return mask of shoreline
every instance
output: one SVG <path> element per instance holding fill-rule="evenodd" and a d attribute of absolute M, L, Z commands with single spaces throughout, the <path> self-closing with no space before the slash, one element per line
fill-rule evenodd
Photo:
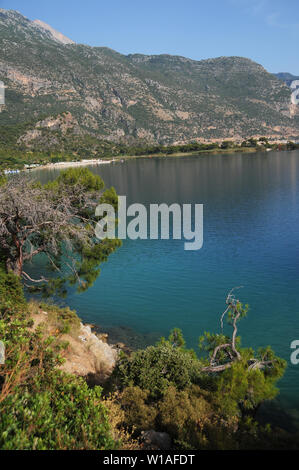
<path fill-rule="evenodd" d="M 127 159 L 150 158 L 165 158 L 191 156 L 200 156 L 206 154 L 223 154 L 246 153 L 255 153 L 261 151 L 266 151 L 261 149 L 253 148 L 237 148 L 235 149 L 219 149 L 203 150 L 199 150 L 187 152 L 178 152 L 170 154 L 170 153 L 151 154 L 139 155 L 129 155 L 117 156 L 113 159 Z"/>
<path fill-rule="evenodd" d="M 85 159 L 77 161 L 69 161 L 52 163 L 48 163 L 40 165 L 28 165 L 24 168 L 19 170 L 9 169 L 4 170 L 4 174 L 17 173 L 24 171 L 42 170 L 61 169 L 70 168 L 80 166 L 98 166 L 104 164 L 110 164 L 118 162 L 122 163 L 127 160 L 143 159 L 150 158 L 180 158 L 193 156 L 194 157 L 198 156 L 223 154 L 228 155 L 238 153 L 247 154 L 262 152 L 272 151 L 272 149 L 244 148 L 236 148 L 234 149 L 222 149 L 200 150 L 185 152 L 179 152 L 171 154 L 163 153 L 155 154 L 133 155 L 121 155 L 109 157 L 104 157 L 101 159 Z"/>
<path fill-rule="evenodd" d="M 68 162 L 68 161 L 63 162 L 49 163 L 41 165 L 36 165 L 32 166 L 28 165 L 22 170 L 19 171 L 28 171 L 44 169 L 59 169 L 75 167 L 80 166 L 87 166 L 96 165 L 94 166 L 105 164 L 110 164 L 112 163 L 116 160 L 113 158 L 112 160 L 90 159 L 86 159 L 78 161 L 72 161 Z"/>
<path fill-rule="evenodd" d="M 109 335 L 103 331 L 101 327 L 87 323 L 67 307 L 63 309 L 55 305 L 41 304 L 32 298 L 28 303 L 30 317 L 33 322 L 30 330 L 35 331 L 43 325 L 46 334 L 50 334 L 52 329 L 56 329 L 57 333 L 56 338 L 59 344 L 67 343 L 67 347 L 63 351 L 64 362 L 58 368 L 67 373 L 83 377 L 87 380 L 95 384 L 102 384 L 111 374 L 115 366 L 119 356 L 119 351 L 122 350 L 129 354 L 130 350 L 124 343 L 112 343 L 109 339 Z M 68 319 L 66 322 L 64 313 L 67 308 Z"/>

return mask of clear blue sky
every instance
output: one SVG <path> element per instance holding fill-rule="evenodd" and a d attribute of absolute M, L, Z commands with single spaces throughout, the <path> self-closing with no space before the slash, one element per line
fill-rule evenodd
<path fill-rule="evenodd" d="M 0 7 L 7 9 L 16 9 L 29 18 L 42 20 L 72 39 L 76 42 L 97 46 L 106 46 L 125 54 L 134 53 L 154 54 L 167 53 L 185 56 L 197 60 L 213 57 L 234 55 L 248 57 L 260 63 L 271 72 L 287 71 L 299 76 L 299 0 L 120 0 L 0 0 Z"/>

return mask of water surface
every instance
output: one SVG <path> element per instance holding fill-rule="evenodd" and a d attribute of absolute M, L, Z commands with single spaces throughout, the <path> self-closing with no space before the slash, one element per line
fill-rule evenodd
<path fill-rule="evenodd" d="M 145 345 L 154 342 L 160 335 L 166 335 L 173 326 L 182 328 L 190 347 L 197 348 L 198 338 L 205 330 L 219 331 L 219 317 L 224 308 L 226 294 L 234 286 L 245 286 L 239 292 L 240 299 L 251 306 L 248 317 L 240 323 L 239 330 L 244 345 L 256 348 L 270 344 L 278 354 L 288 361 L 287 373 L 280 383 L 281 394 L 278 403 L 299 422 L 299 366 L 290 365 L 290 343 L 299 336 L 299 151 L 248 154 L 214 155 L 180 158 L 142 159 L 90 168 L 101 175 L 108 186 L 114 185 L 119 195 L 126 195 L 129 203 L 204 203 L 204 245 L 200 251 L 183 251 L 183 241 L 147 240 L 125 241 L 122 248 L 103 266 L 101 275 L 93 287 L 83 294 L 71 293 L 66 301 L 86 321 L 99 324 L 117 338 Z M 56 171 L 41 170 L 35 173 L 43 182 L 57 175 Z"/>

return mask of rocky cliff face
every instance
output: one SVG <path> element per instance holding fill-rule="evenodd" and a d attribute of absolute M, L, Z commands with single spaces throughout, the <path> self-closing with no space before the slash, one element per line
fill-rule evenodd
<path fill-rule="evenodd" d="M 29 308 L 33 322 L 31 329 L 35 331 L 38 327 L 42 329 L 45 335 L 52 335 L 54 331 L 57 344 L 67 343 L 67 348 L 63 349 L 62 355 L 64 358 L 64 362 L 59 368 L 65 372 L 84 377 L 94 384 L 103 383 L 111 374 L 115 366 L 119 353 L 119 347 L 108 344 L 107 339 L 108 335 L 104 334 L 98 335 L 94 333 L 89 325 L 82 324 L 74 312 L 73 315 L 73 320 L 66 331 L 60 331 L 58 326 L 61 321 L 60 310 L 52 306 L 45 310 L 36 303 L 30 302 Z M 47 306 L 43 305 L 44 309 Z"/>
<path fill-rule="evenodd" d="M 286 84 L 291 90 L 291 104 L 292 102 L 291 113 L 292 111 L 294 116 L 299 114 L 299 77 L 293 75 L 289 73 L 279 73 L 275 75 Z"/>
<path fill-rule="evenodd" d="M 54 40 L 58 40 L 57 41 L 62 43 L 63 44 L 74 44 L 74 41 L 73 41 L 65 36 L 61 33 L 56 30 L 49 25 L 44 22 L 40 20 L 34 20 L 33 23 L 35 24 L 42 29 L 43 29 L 50 32 Z"/>
<path fill-rule="evenodd" d="M 166 55 L 153 56 L 135 55 L 124 56 L 110 49 L 59 42 L 52 32 L 29 20 L 17 12 L 0 9 L 0 79 L 6 84 L 6 104 L 0 115 L 0 125 L 14 125 L 24 122 L 30 122 L 30 130 L 37 131 L 41 123 L 54 122 L 58 116 L 72 116 L 72 124 L 67 134 L 89 133 L 101 139 L 129 143 L 137 140 L 145 142 L 178 143 L 200 139 L 242 138 L 263 135 L 288 138 L 299 135 L 299 119 L 290 102 L 291 91 L 281 80 L 269 73 L 260 65 L 248 59 L 237 57 L 223 57 L 200 61 L 195 61 L 182 57 Z M 28 134 L 19 138 L 26 141 Z"/>

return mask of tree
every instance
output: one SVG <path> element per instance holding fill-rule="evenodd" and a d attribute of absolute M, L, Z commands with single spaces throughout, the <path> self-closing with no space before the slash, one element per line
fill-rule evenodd
<path fill-rule="evenodd" d="M 274 384 L 282 377 L 287 363 L 282 359 L 276 356 L 270 346 L 259 349 L 256 355 L 251 348 L 240 348 L 240 339 L 237 335 L 238 329 L 237 324 L 240 319 L 246 316 L 248 309 L 247 305 L 243 306 L 241 302 L 236 298 L 232 289 L 225 300 L 227 306 L 220 319 L 222 334 L 206 334 L 200 338 L 200 347 L 208 352 L 210 356 L 207 364 L 203 364 L 201 372 L 214 377 L 217 388 L 215 398 L 226 412 L 236 413 L 237 407 L 243 414 L 254 413 L 263 401 L 273 399 L 278 391 Z M 233 329 L 231 337 L 223 335 L 223 321 L 226 316 Z"/>
<path fill-rule="evenodd" d="M 241 147 L 249 147 L 249 148 L 253 147 L 257 147 L 257 140 L 253 138 L 251 138 L 247 139 L 248 140 L 242 142 Z"/>
<path fill-rule="evenodd" d="M 256 353 L 250 348 L 240 348 L 241 340 L 237 335 L 239 319 L 246 317 L 248 306 L 244 306 L 234 295 L 234 288 L 228 295 L 226 301 L 226 310 L 222 313 L 220 321 L 222 332 L 218 334 L 205 333 L 200 339 L 200 348 L 208 352 L 209 357 L 198 358 L 193 350 L 186 349 L 184 339 L 179 329 L 174 329 L 167 340 L 163 337 L 156 346 L 151 346 L 143 350 L 136 351 L 129 357 L 120 357 L 111 379 L 112 388 L 121 389 L 133 386 L 150 391 L 150 397 L 156 400 L 165 394 L 169 386 L 174 386 L 178 391 L 185 390 L 193 385 L 198 386 L 209 396 L 219 413 L 223 416 L 236 416 L 254 414 L 263 401 L 273 399 L 277 393 L 276 382 L 283 374 L 287 363 L 275 355 L 270 347 L 260 348 Z M 223 333 L 225 317 L 232 328 L 232 335 L 228 336 Z"/>
<path fill-rule="evenodd" d="M 245 317 L 248 311 L 248 305 L 243 306 L 241 302 L 235 298 L 234 291 L 237 288 L 233 288 L 229 293 L 226 299 L 226 303 L 227 307 L 221 316 L 220 322 L 222 331 L 223 331 L 223 322 L 226 314 L 228 318 L 228 323 L 232 325 L 233 329 L 232 337 L 230 338 L 221 334 L 211 335 L 206 333 L 205 335 L 200 338 L 200 347 L 210 352 L 210 358 L 209 365 L 203 368 L 201 372 L 221 372 L 228 368 L 232 367 L 233 363 L 242 360 L 242 356 L 237 346 L 238 342 L 237 331 L 238 331 L 237 324 L 240 319 Z M 266 349 L 264 352 L 256 358 L 250 358 L 248 361 L 248 370 L 271 368 L 275 366 L 275 363 L 279 362 L 279 359 L 270 354 L 270 348 Z"/>
<path fill-rule="evenodd" d="M 223 141 L 220 147 L 222 149 L 226 149 L 233 148 L 235 145 L 233 141 L 226 140 L 228 141 Z"/>
<path fill-rule="evenodd" d="M 299 145 L 294 143 L 293 141 L 288 141 L 287 144 L 287 150 L 294 150 L 299 148 Z"/>
<path fill-rule="evenodd" d="M 12 272 L 19 277 L 27 288 L 37 288 L 47 294 L 55 292 L 65 293 L 66 284 L 77 285 L 80 292 L 91 286 L 100 273 L 100 264 L 108 259 L 109 255 L 122 243 L 118 240 L 109 239 L 99 240 L 95 237 L 94 229 L 98 219 L 95 215 L 95 208 L 101 202 L 109 202 L 117 211 L 117 196 L 114 188 L 105 189 L 103 180 L 84 168 L 64 170 L 55 181 L 43 185 L 25 176 L 10 179 L 0 187 L 0 254 L 7 272 Z M 31 278 L 28 265 L 38 254 L 41 258 L 44 271 L 38 279 Z M 45 277 L 49 272 L 57 274 Z"/>

